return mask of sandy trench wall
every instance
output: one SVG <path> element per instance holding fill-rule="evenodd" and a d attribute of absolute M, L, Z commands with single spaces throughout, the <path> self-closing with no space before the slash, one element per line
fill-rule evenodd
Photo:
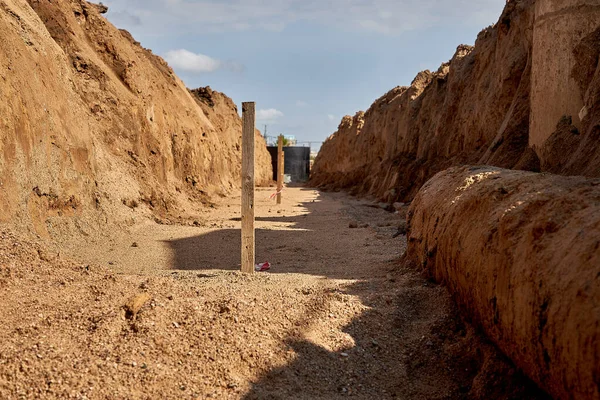
<path fill-rule="evenodd" d="M 535 20 L 533 30 L 533 47 L 530 143 L 532 147 L 541 147 L 554 131 L 557 123 L 563 116 L 571 116 L 574 127 L 581 129 L 584 115 L 585 91 L 581 90 L 572 72 L 575 66 L 581 62 L 573 51 L 582 39 L 600 27 L 600 3 L 595 0 L 537 0 L 535 6 Z"/>
<path fill-rule="evenodd" d="M 141 214 L 174 219 L 186 214 L 194 206 L 214 195 L 224 195 L 240 185 L 241 133 L 234 104 L 230 100 L 219 102 L 209 117 L 196 102 L 183 83 L 163 60 L 142 47 L 127 32 L 118 30 L 100 14 L 100 7 L 82 0 L 0 0 L 0 168 L 0 221 L 27 227 L 38 235 L 49 236 L 56 225 L 66 223 L 81 231 L 111 220 L 126 220 Z M 257 176 L 261 179 L 270 176 L 270 165 L 264 140 L 258 138 Z"/>
<path fill-rule="evenodd" d="M 459 46 L 453 58 L 434 72 L 420 72 L 409 87 L 396 87 L 376 101 L 368 110 L 343 119 L 338 129 L 324 144 L 315 162 L 311 182 L 315 185 L 327 189 L 346 188 L 357 194 L 372 195 L 386 201 L 411 200 L 426 181 L 438 172 L 452 166 L 471 164 L 485 164 L 505 168 L 593 176 L 600 176 L 600 147 L 597 139 L 600 134 L 598 59 L 600 18 L 596 6 L 577 6 L 556 1 L 513 0 L 508 2 L 498 22 L 480 33 L 474 46 Z M 530 139 L 543 136 L 541 145 L 530 146 Z M 557 14 L 543 7 L 548 4 L 562 11 Z M 556 26 L 548 23 L 556 17 L 562 22 Z M 577 25 L 581 18 L 586 23 Z"/>
<path fill-rule="evenodd" d="M 409 210 L 408 258 L 415 261 L 436 280 L 447 285 L 460 307 L 524 372 L 557 399 L 600 399 L 600 224 L 600 180 L 538 174 L 487 167 L 456 167 L 438 174 L 423 186 Z"/>
<path fill-rule="evenodd" d="M 236 179 L 242 179 L 239 175 L 240 166 L 242 121 L 239 115 L 238 109 L 233 100 L 223 93 L 213 90 L 209 87 L 204 87 L 191 90 L 192 96 L 203 112 L 214 125 L 217 135 L 238 155 L 237 164 L 231 165 L 236 175 Z M 270 154 L 266 149 L 266 142 L 260 131 L 255 130 L 255 181 L 258 186 L 265 186 L 270 184 L 272 180 L 272 163 Z"/>

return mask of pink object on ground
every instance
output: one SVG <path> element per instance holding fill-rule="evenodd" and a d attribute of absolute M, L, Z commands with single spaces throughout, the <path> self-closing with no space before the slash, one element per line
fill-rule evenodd
<path fill-rule="evenodd" d="M 260 263 L 255 265 L 255 271 L 259 272 L 263 272 L 269 270 L 271 266 L 269 262 L 263 262 L 265 263 Z"/>

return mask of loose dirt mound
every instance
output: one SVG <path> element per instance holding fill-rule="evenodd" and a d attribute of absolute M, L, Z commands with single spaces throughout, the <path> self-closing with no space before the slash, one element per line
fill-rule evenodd
<path fill-rule="evenodd" d="M 598 55 L 600 44 L 597 32 L 589 34 L 600 25 L 600 8 L 596 3 L 584 0 L 569 2 L 586 4 L 564 8 L 565 2 L 546 0 L 516 0 L 507 2 L 506 7 L 498 22 L 480 33 L 474 46 L 459 46 L 453 58 L 434 72 L 426 71 L 419 73 L 410 87 L 397 87 L 377 100 L 366 113 L 359 112 L 353 117 L 344 117 L 337 131 L 324 143 L 314 165 L 311 183 L 324 188 L 347 188 L 358 194 L 369 194 L 388 201 L 412 199 L 423 184 L 436 173 L 452 166 L 471 164 L 485 164 L 505 168 L 600 176 L 598 90 L 600 86 Z M 539 144 L 530 140 L 530 129 L 535 130 Z M 564 129 L 565 121 L 570 119 L 575 129 Z M 544 143 L 558 124 L 556 136 Z M 555 54 L 559 44 L 569 49 Z M 545 53 L 552 54 L 554 58 L 549 60 Z M 536 101 L 532 109 L 532 92 Z M 549 123 L 550 129 L 539 131 Z M 536 79 L 532 82 L 532 69 Z"/>
<path fill-rule="evenodd" d="M 518 172 L 485 167 L 460 167 L 438 174 L 421 189 L 409 211 L 408 257 L 426 269 L 432 277 L 448 286 L 458 304 L 517 365 L 556 398 L 576 398 L 599 399 L 600 355 L 600 206 L 600 181 Z"/>
<path fill-rule="evenodd" d="M 239 186 L 240 144 L 239 118 L 231 101 L 220 95 L 211 111 L 206 114 L 164 61 L 139 45 L 127 32 L 118 30 L 100 15 L 101 8 L 84 1 L 50 0 L 2 0 L 0 4 L 0 104 L 0 221 L 13 223 L 45 237 L 62 235 L 66 233 L 84 234 L 109 222 L 129 221 L 132 217 L 152 215 L 163 220 L 184 217 L 209 196 L 223 194 Z M 270 165 L 263 139 L 258 137 L 258 176 L 264 183 L 270 175 Z"/>

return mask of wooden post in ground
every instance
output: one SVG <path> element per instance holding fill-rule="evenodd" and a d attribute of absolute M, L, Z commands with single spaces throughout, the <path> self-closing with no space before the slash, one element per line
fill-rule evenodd
<path fill-rule="evenodd" d="M 254 192 L 255 188 L 254 169 L 255 127 L 255 102 L 243 102 L 242 107 L 243 130 L 242 133 L 242 187 L 241 210 L 242 215 L 241 252 L 241 271 L 247 273 L 253 273 L 255 266 L 255 237 Z"/>
<path fill-rule="evenodd" d="M 277 204 L 281 204 L 281 192 L 283 188 L 283 171 L 284 167 L 283 162 L 283 135 L 279 135 L 278 140 L 278 146 L 277 169 Z"/>

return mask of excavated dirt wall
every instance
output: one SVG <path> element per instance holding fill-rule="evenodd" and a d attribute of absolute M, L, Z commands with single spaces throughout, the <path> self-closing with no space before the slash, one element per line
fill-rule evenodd
<path fill-rule="evenodd" d="M 461 45 L 452 59 L 434 72 L 426 71 L 419 73 L 410 87 L 397 87 L 380 98 L 364 113 L 344 117 L 338 129 L 324 144 L 314 163 L 311 184 L 327 189 L 349 188 L 353 193 L 373 195 L 385 201 L 411 200 L 423 184 L 436 173 L 452 166 L 471 164 L 485 164 L 504 168 L 595 176 L 600 176 L 599 118 L 598 93 L 600 86 L 598 55 L 600 40 L 598 31 L 592 31 L 600 26 L 600 9 L 590 4 L 579 7 L 574 0 L 567 5 L 555 0 L 513 0 L 508 2 L 498 22 L 480 33 L 474 47 Z M 532 128 L 541 142 L 530 148 L 530 132 Z M 557 26 L 550 23 L 555 17 L 564 22 Z M 546 58 L 547 53 L 556 57 L 555 63 Z"/>
<path fill-rule="evenodd" d="M 457 167 L 440 173 L 424 185 L 409 210 L 408 258 L 416 261 L 436 280 L 446 284 L 460 307 L 524 372 L 557 399 L 600 399 L 600 301 L 600 180 L 539 174 L 488 167 Z"/>
<path fill-rule="evenodd" d="M 224 95 L 211 93 L 212 105 L 207 109 L 200 105 L 166 63 L 136 42 L 129 33 L 117 29 L 102 16 L 103 8 L 81 0 L 0 0 L 0 177 L 0 222 L 9 222 L 45 237 L 67 232 L 87 234 L 89 230 L 111 221 L 128 221 L 139 216 L 152 216 L 163 221 L 181 218 L 193 212 L 194 204 L 209 201 L 210 196 L 228 193 L 240 184 L 240 161 L 241 125 L 234 103 Z M 271 167 L 264 141 L 257 134 L 257 183 L 266 183 L 271 175 Z"/>
<path fill-rule="evenodd" d="M 581 90 L 576 79 L 571 72 L 583 60 L 575 55 L 573 49 L 590 33 L 600 26 L 600 3 L 596 0 L 537 0 L 535 6 L 535 20 L 533 30 L 533 40 L 530 145 L 537 147 L 542 146 L 552 133 L 558 120 L 565 116 L 572 116 L 572 124 L 580 130 L 582 126 L 585 90 Z"/>

